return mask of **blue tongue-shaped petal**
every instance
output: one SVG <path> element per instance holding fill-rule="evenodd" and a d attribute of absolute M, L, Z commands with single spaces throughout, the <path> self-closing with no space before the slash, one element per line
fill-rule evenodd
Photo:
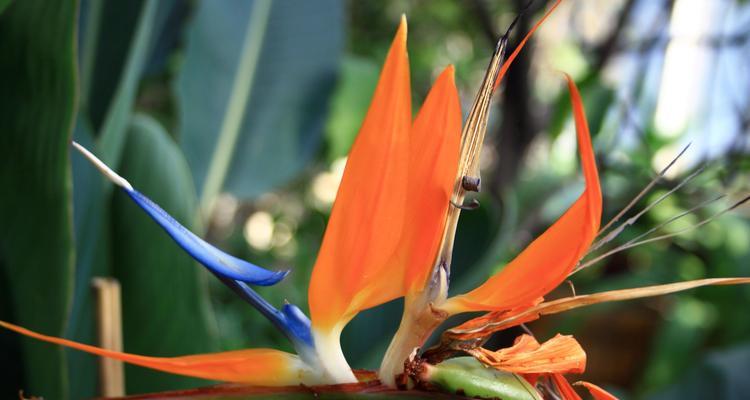
<path fill-rule="evenodd" d="M 255 285 L 270 286 L 280 281 L 287 275 L 289 271 L 270 271 L 225 253 L 206 242 L 191 232 L 179 223 L 159 206 L 142 194 L 136 191 L 129 182 L 117 174 L 90 152 L 74 141 L 73 146 L 92 162 L 108 179 L 121 188 L 174 239 L 176 243 L 201 264 L 219 276 Z"/>
<path fill-rule="evenodd" d="M 255 285 L 269 286 L 281 281 L 290 271 L 270 271 L 225 253 L 195 235 L 179 223 L 164 210 L 144 195 L 133 189 L 121 187 L 133 200 L 139 206 L 174 239 L 177 244 L 181 247 L 197 261 L 212 271 L 221 276 Z"/>

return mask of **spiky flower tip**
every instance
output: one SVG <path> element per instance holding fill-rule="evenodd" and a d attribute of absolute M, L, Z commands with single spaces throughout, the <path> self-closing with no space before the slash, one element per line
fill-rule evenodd
<path fill-rule="evenodd" d="M 598 303 L 660 295 L 708 285 L 748 284 L 750 278 L 717 278 L 606 292 L 545 301 L 543 297 L 575 273 L 607 256 L 592 255 L 645 213 L 651 206 L 608 231 L 629 210 L 629 206 L 601 229 L 602 196 L 595 158 L 581 98 L 573 80 L 565 74 L 573 112 L 585 189 L 562 216 L 499 272 L 470 292 L 448 297 L 453 242 L 460 213 L 478 206 L 476 201 L 465 204 L 467 194 L 481 190 L 478 162 L 493 94 L 524 44 L 561 2 L 557 0 L 508 57 L 504 58 L 508 34 L 501 38 L 464 125 L 451 65 L 439 76 L 414 120 L 411 110 L 406 18 L 402 19 L 387 56 L 372 101 L 350 155 L 310 281 L 309 294 L 310 319 L 295 305 L 285 304 L 278 309 L 255 292 L 252 287 L 274 285 L 285 277 L 288 271 L 270 271 L 223 252 L 192 233 L 86 149 L 74 142 L 73 146 L 144 211 L 183 249 L 237 294 L 264 315 L 291 341 L 297 355 L 271 349 L 252 349 L 173 357 L 151 357 L 119 352 L 45 335 L 0 320 L 0 326 L 36 339 L 170 373 L 253 386 L 241 389 L 249 394 L 298 391 L 397 394 L 415 388 L 476 397 L 531 400 L 546 398 L 580 399 L 564 375 L 582 373 L 586 366 L 586 352 L 572 336 L 560 335 L 539 342 L 531 332 L 518 337 L 512 346 L 492 351 L 482 346 L 492 334 L 548 315 Z M 351 370 L 338 339 L 346 325 L 361 311 L 401 297 L 405 299 L 401 323 L 376 374 Z M 449 316 L 471 312 L 486 313 L 443 332 L 439 345 L 422 351 L 425 342 Z M 578 382 L 598 400 L 615 398 L 592 383 Z M 613 251 L 669 237 L 664 235 L 653 238 L 636 238 Z M 745 198 L 721 212 L 724 213 L 749 200 Z M 632 203 L 654 186 L 654 180 Z M 676 190 L 693 178 L 691 174 Z M 715 216 L 696 224 L 709 223 Z"/>

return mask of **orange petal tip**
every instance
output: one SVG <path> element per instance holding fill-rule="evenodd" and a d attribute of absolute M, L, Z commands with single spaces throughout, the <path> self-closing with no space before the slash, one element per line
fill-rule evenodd
<path fill-rule="evenodd" d="M 0 321 L 0 326 L 30 338 L 86 352 L 95 355 L 118 360 L 131 364 L 177 375 L 190 376 L 210 380 L 268 386 L 281 386 L 319 383 L 317 375 L 312 371 L 295 355 L 272 349 L 251 349 L 173 357 L 153 357 L 114 351 L 57 337 L 41 334 L 7 322 Z"/>

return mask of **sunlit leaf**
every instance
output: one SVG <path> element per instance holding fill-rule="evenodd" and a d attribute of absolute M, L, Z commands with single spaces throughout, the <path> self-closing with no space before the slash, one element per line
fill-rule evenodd
<path fill-rule="evenodd" d="M 262 0 L 240 2 L 211 0 L 199 2 L 187 33 L 184 61 L 177 77 L 176 88 L 180 120 L 179 141 L 192 170 L 201 199 L 201 208 L 208 208 L 219 191 L 226 190 L 242 197 L 255 196 L 284 183 L 301 171 L 317 148 L 339 60 L 342 43 L 343 8 L 341 2 L 334 0 L 322 2 L 273 2 Z"/>

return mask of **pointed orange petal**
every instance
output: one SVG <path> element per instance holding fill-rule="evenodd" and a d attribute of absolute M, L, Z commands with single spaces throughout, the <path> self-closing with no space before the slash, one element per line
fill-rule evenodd
<path fill-rule="evenodd" d="M 389 261 L 398 248 L 403 232 L 408 177 L 409 132 L 411 124 L 411 108 L 408 60 L 406 50 L 407 20 L 403 19 L 392 43 L 368 112 L 352 148 L 317 260 L 312 273 L 309 291 L 309 302 L 313 326 L 326 331 L 347 321 L 359 310 L 377 305 L 399 296 L 402 288 L 397 284 L 384 285 L 386 280 L 378 278 L 389 265 Z"/>
<path fill-rule="evenodd" d="M 606 391 L 600 387 L 594 384 L 584 381 L 579 381 L 573 384 L 579 386 L 584 386 L 589 392 L 595 400 L 619 400 L 615 396 Z"/>
<path fill-rule="evenodd" d="M 528 305 L 538 298 L 546 294 L 562 282 L 590 246 L 598 231 L 601 217 L 602 199 L 595 159 L 581 98 L 572 79 L 566 74 L 576 126 L 579 151 L 586 187 L 583 193 L 571 207 L 551 226 L 505 267 L 479 287 L 468 293 L 448 300 L 444 308 L 452 313 L 468 311 L 493 310 L 507 310 Z"/>
<path fill-rule="evenodd" d="M 515 373 L 528 374 L 575 373 L 581 373 L 585 370 L 586 360 L 586 353 L 572 336 L 558 335 L 540 345 L 531 335 L 521 335 L 512 347 L 493 351 L 482 348 L 477 348 L 469 351 L 470 354 L 486 365 L 496 369 Z"/>
<path fill-rule="evenodd" d="M 557 387 L 559 394 L 563 400 L 581 400 L 581 397 L 577 394 L 572 386 L 562 374 L 555 374 L 551 376 L 553 381 Z"/>
<path fill-rule="evenodd" d="M 460 152 L 461 128 L 462 118 L 458 94 L 454 79 L 454 68 L 450 65 L 438 77 L 419 112 L 412 128 L 410 140 L 408 201 L 405 206 L 407 210 L 404 237 L 401 246 L 403 257 L 395 261 L 392 268 L 404 268 L 404 294 L 423 288 L 435 261 L 442 237 L 444 226 L 457 171 Z M 380 280 L 392 281 L 392 277 L 385 275 Z"/>
<path fill-rule="evenodd" d="M 113 351 L 60 338 L 44 335 L 0 320 L 0 326 L 35 339 L 64 346 L 97 355 L 123 361 L 131 364 L 179 375 L 183 375 L 206 379 L 266 386 L 275 386 L 296 385 L 302 383 L 302 363 L 295 355 L 271 349 L 251 349 L 218 353 L 193 355 L 178 357 L 150 357 Z"/>
<path fill-rule="evenodd" d="M 500 86 L 502 79 L 510 66 L 531 37 L 554 11 L 563 0 L 557 0 L 536 24 L 532 28 L 525 36 L 506 60 L 503 64 L 494 83 L 494 89 L 496 89 Z"/>

